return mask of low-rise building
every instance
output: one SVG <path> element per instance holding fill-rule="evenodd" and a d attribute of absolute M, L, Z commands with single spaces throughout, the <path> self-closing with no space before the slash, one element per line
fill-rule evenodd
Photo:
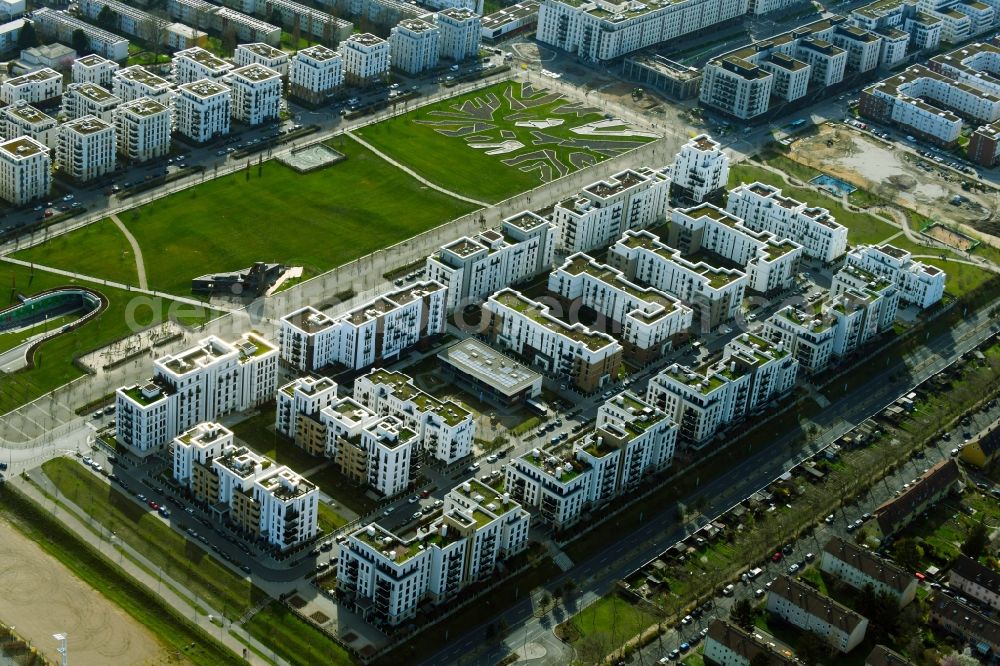
<path fill-rule="evenodd" d="M 73 35 L 78 30 L 82 31 L 90 48 L 99 55 L 110 60 L 123 61 L 128 58 L 129 41 L 116 34 L 99 28 L 64 11 L 56 10 L 46 7 L 41 7 L 34 10 L 32 14 L 32 20 L 40 36 L 45 39 L 54 39 L 67 44 L 73 43 Z"/>
<path fill-rule="evenodd" d="M 3 108 L 0 112 L 0 135 L 7 137 L 14 137 L 27 136 L 51 149 L 56 148 L 58 144 L 58 124 L 56 119 L 36 109 L 27 102 L 22 100 Z"/>
<path fill-rule="evenodd" d="M 936 304 L 942 298 L 946 282 L 946 273 L 939 268 L 913 259 L 910 252 L 887 244 L 879 246 L 861 245 L 854 247 L 847 255 L 847 264 L 855 265 L 871 273 L 887 278 L 898 287 L 900 300 L 924 309 Z"/>
<path fill-rule="evenodd" d="M 820 563 L 820 570 L 837 578 L 851 587 L 861 590 L 868 586 L 872 587 L 876 593 L 884 593 L 896 600 L 901 609 L 915 599 L 917 580 L 915 576 L 870 550 L 845 540 L 838 536 L 834 536 L 825 544 Z"/>
<path fill-rule="evenodd" d="M 441 58 L 454 61 L 462 61 L 478 56 L 481 37 L 481 19 L 479 14 L 465 7 L 453 7 L 441 11 L 434 15 L 434 19 L 440 31 L 439 46 L 439 53 Z"/>
<path fill-rule="evenodd" d="M 153 99 L 139 99 L 121 105 L 116 109 L 114 118 L 117 135 L 117 147 L 119 155 L 129 162 L 142 162 L 163 157 L 169 154 L 171 146 L 172 109 Z"/>
<path fill-rule="evenodd" d="M 782 574 L 774 581 L 769 591 L 766 608 L 768 612 L 799 628 L 817 635 L 841 654 L 849 653 L 863 641 L 868 627 L 868 619 L 826 596 L 815 589 L 796 579 Z"/>
<path fill-rule="evenodd" d="M 139 64 L 116 71 L 113 77 L 113 93 L 124 102 L 129 102 L 142 98 L 151 98 L 166 106 L 170 105 L 174 94 L 172 89 L 173 85 L 165 79 L 150 72 Z"/>
<path fill-rule="evenodd" d="M 234 69 L 225 79 L 232 89 L 232 110 L 234 119 L 252 126 L 278 119 L 282 101 L 282 86 L 281 75 L 277 72 L 261 65 L 254 64 Z"/>
<path fill-rule="evenodd" d="M 916 666 L 915 663 L 883 645 L 876 645 L 868 655 L 865 660 L 865 666 Z"/>
<path fill-rule="evenodd" d="M 115 72 L 121 67 L 118 63 L 95 54 L 89 54 L 77 58 L 73 63 L 71 70 L 72 80 L 77 83 L 90 83 L 111 89 Z"/>
<path fill-rule="evenodd" d="M 704 657 L 707 662 L 729 666 L 750 666 L 750 664 L 765 664 L 769 666 L 794 666 L 802 663 L 793 656 L 779 649 L 756 631 L 751 633 L 726 620 L 714 619 L 708 627 L 708 633 L 705 638 Z"/>
<path fill-rule="evenodd" d="M 964 554 L 960 554 L 953 563 L 949 575 L 949 587 L 991 608 L 996 611 L 1000 610 L 1000 574 L 995 570 Z"/>
<path fill-rule="evenodd" d="M 51 186 L 51 175 L 52 167 L 48 147 L 41 143 L 27 136 L 18 136 L 0 143 L 0 198 L 16 206 L 24 205 L 32 201 L 43 199 L 48 196 Z"/>
<path fill-rule="evenodd" d="M 997 458 L 997 454 L 1000 449 L 1000 419 L 997 419 L 984 429 L 975 435 L 961 450 L 960 456 L 963 461 L 983 469 L 992 464 Z"/>
<path fill-rule="evenodd" d="M 289 87 L 290 95 L 314 104 L 320 103 L 340 88 L 344 82 L 344 68 L 343 57 L 339 52 L 320 45 L 314 45 L 297 52 L 290 62 Z"/>
<path fill-rule="evenodd" d="M 222 59 L 202 47 L 194 47 L 176 52 L 173 57 L 173 71 L 178 84 L 190 83 L 204 79 L 221 82 L 224 78 L 233 68 L 233 64 Z"/>
<path fill-rule="evenodd" d="M 526 32 L 537 24 L 540 3 L 536 0 L 524 0 L 515 4 L 503 7 L 490 14 L 482 16 L 481 23 L 481 34 L 484 41 L 495 42 L 521 32 Z"/>
<path fill-rule="evenodd" d="M 63 90 L 63 79 L 61 74 L 50 68 L 44 68 L 23 75 L 5 80 L 0 87 L 0 101 L 9 105 L 21 100 L 34 104 L 54 99 L 60 96 Z"/>
<path fill-rule="evenodd" d="M 390 65 L 390 54 L 391 48 L 389 42 L 370 33 L 361 33 L 353 35 L 340 44 L 339 50 L 342 56 L 346 83 L 353 86 L 363 87 L 372 85 L 382 80 L 388 73 Z"/>
<path fill-rule="evenodd" d="M 542 375 L 523 364 L 495 350 L 474 338 L 467 338 L 454 344 L 437 354 L 445 376 L 466 388 L 481 400 L 504 407 L 509 407 L 540 396 L 542 388 Z"/>
<path fill-rule="evenodd" d="M 184 23 L 175 22 L 167 25 L 164 30 L 166 47 L 174 51 L 187 49 L 197 46 L 206 46 L 208 39 L 208 34 Z"/>
<path fill-rule="evenodd" d="M 56 152 L 56 166 L 65 175 L 77 181 L 84 182 L 98 178 L 114 171 L 117 164 L 117 134 L 114 125 L 92 116 L 84 116 L 78 119 L 64 123 L 59 129 L 58 146 Z"/>
<path fill-rule="evenodd" d="M 389 40 L 391 51 L 391 64 L 394 69 L 412 75 L 432 69 L 437 66 L 439 55 L 439 49 L 440 29 L 433 24 L 419 19 L 405 19 L 391 29 Z"/>
<path fill-rule="evenodd" d="M 722 150 L 720 144 L 706 134 L 700 134 L 689 140 L 677 154 L 671 169 L 671 180 L 670 191 L 672 196 L 700 203 L 721 193 L 728 183 L 729 167 L 729 158 Z"/>
<path fill-rule="evenodd" d="M 935 465 L 921 476 L 908 488 L 903 490 L 901 494 L 885 502 L 874 510 L 874 525 L 880 537 L 884 538 L 896 535 L 912 522 L 915 518 L 949 494 L 956 487 L 960 477 L 958 467 L 954 459 L 947 459 Z"/>
<path fill-rule="evenodd" d="M 930 625 L 944 630 L 971 645 L 975 653 L 983 657 L 1000 654 L 1000 622 L 979 612 L 959 600 L 943 595 L 936 595 L 930 602 Z"/>
<path fill-rule="evenodd" d="M 174 103 L 176 132 L 198 143 L 203 143 L 217 137 L 229 134 L 231 125 L 232 109 L 232 90 L 224 84 L 207 80 L 203 80 L 179 86 Z"/>
<path fill-rule="evenodd" d="M 96 84 L 86 83 L 71 83 L 66 89 L 63 95 L 61 113 L 69 119 L 75 119 L 89 115 L 94 116 L 105 122 L 112 122 L 115 110 L 122 101 L 106 89 Z"/>

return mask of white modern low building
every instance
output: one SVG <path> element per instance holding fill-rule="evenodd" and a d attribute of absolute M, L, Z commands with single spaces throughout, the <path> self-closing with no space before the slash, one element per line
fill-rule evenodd
<path fill-rule="evenodd" d="M 439 55 L 439 49 L 440 29 L 433 24 L 419 19 L 405 19 L 391 29 L 389 40 L 391 51 L 391 64 L 394 69 L 411 75 L 432 69 L 437 66 Z"/>
<path fill-rule="evenodd" d="M 231 343 L 214 336 L 207 337 L 194 346 L 176 354 L 170 354 L 155 360 L 153 377 L 142 384 L 119 388 L 116 393 L 116 441 L 137 456 L 144 457 L 159 450 L 178 434 L 202 421 L 215 421 L 232 412 L 244 410 L 271 399 L 276 389 L 278 349 L 257 334 L 249 333 Z"/>
<path fill-rule="evenodd" d="M 63 92 L 63 79 L 61 74 L 50 68 L 44 68 L 23 75 L 5 80 L 0 87 L 0 101 L 6 104 L 12 104 L 21 100 L 31 103 L 37 103 L 58 98 Z"/>
<path fill-rule="evenodd" d="M 503 219 L 500 230 L 487 230 L 473 237 L 463 237 L 444 246 L 428 258 L 426 264 L 426 278 L 439 282 L 447 288 L 447 307 L 449 311 L 455 311 L 467 305 L 481 301 L 490 294 L 504 287 L 533 278 L 551 267 L 555 240 L 551 222 L 528 211 Z"/>
<path fill-rule="evenodd" d="M 278 119 L 282 101 L 282 82 L 280 73 L 258 64 L 254 64 L 234 69 L 225 79 L 232 89 L 234 119 L 252 126 Z"/>
<path fill-rule="evenodd" d="M 291 366 L 303 371 L 313 371 L 335 363 L 355 370 L 373 366 L 376 362 L 392 360 L 425 338 L 445 332 L 445 322 L 447 290 L 437 282 L 427 281 L 388 293 L 352 311 L 333 318 L 308 306 L 295 311 L 281 318 L 280 341 L 282 359 Z"/>
<path fill-rule="evenodd" d="M 787 238 L 801 245 L 805 255 L 830 263 L 841 257 L 847 250 L 847 228 L 837 222 L 825 208 L 813 207 L 782 195 L 780 188 L 758 182 L 738 186 L 729 192 L 726 210 L 742 219 L 745 226 L 755 231 L 766 231 L 779 238 Z"/>
<path fill-rule="evenodd" d="M 290 95 L 311 103 L 320 103 L 344 85 L 344 64 L 343 57 L 339 52 L 320 45 L 316 45 L 298 51 L 291 60 L 289 71 Z"/>
<path fill-rule="evenodd" d="M 174 103 L 175 125 L 177 132 L 198 143 L 204 143 L 216 137 L 229 134 L 231 125 L 232 109 L 232 90 L 224 84 L 207 80 L 203 80 L 179 86 Z"/>
<path fill-rule="evenodd" d="M 7 137 L 14 137 L 27 136 L 51 149 L 55 149 L 58 144 L 58 124 L 56 119 L 40 111 L 23 100 L 3 108 L 0 112 L 0 135 Z"/>
<path fill-rule="evenodd" d="M 77 58 L 73 63 L 71 70 L 72 80 L 76 83 L 92 83 L 110 89 L 112 85 L 114 73 L 121 68 L 118 63 L 95 54 L 89 54 Z"/>
<path fill-rule="evenodd" d="M 888 279 L 898 286 L 900 300 L 913 304 L 921 308 L 927 308 L 940 301 L 943 295 L 947 277 L 944 271 L 934 266 L 914 260 L 910 252 L 887 244 L 879 246 L 860 245 L 852 249 L 847 255 L 847 263 Z"/>
<path fill-rule="evenodd" d="M 203 48 L 199 47 L 195 47 L 176 52 L 172 59 L 174 75 L 178 84 L 183 84 L 205 79 L 220 81 L 233 69 L 232 63 L 225 61 Z"/>
<path fill-rule="evenodd" d="M 348 85 L 363 87 L 372 85 L 382 80 L 389 73 L 391 48 L 389 42 L 370 33 L 361 33 L 353 35 L 340 44 L 339 50 L 343 58 L 345 80 Z"/>
<path fill-rule="evenodd" d="M 644 228 L 665 219 L 670 180 L 663 172 L 647 168 L 629 169 L 615 174 L 605 180 L 598 181 L 583 188 L 578 196 L 569 198 L 556 204 L 550 217 L 557 233 L 557 247 L 566 253 L 587 252 L 611 244 L 627 230 Z"/>
<path fill-rule="evenodd" d="M 41 143 L 27 136 L 20 136 L 0 143 L 0 198 L 17 206 L 47 197 L 50 191 L 52 166 L 48 147 Z"/>
<path fill-rule="evenodd" d="M 467 8 L 461 7 L 443 9 L 434 16 L 435 21 L 440 31 L 439 49 L 440 57 L 446 59 L 454 61 L 462 61 L 478 56 L 481 37 L 481 19 L 479 14 Z"/>
<path fill-rule="evenodd" d="M 114 119 L 117 135 L 117 147 L 119 155 L 126 160 L 133 163 L 146 161 L 163 157 L 169 154 L 171 146 L 172 109 L 153 99 L 139 99 L 121 105 L 116 109 Z"/>
<path fill-rule="evenodd" d="M 277 72 L 284 77 L 288 76 L 290 59 L 288 53 L 265 43 L 249 43 L 237 45 L 234 54 L 234 62 L 237 67 L 242 67 L 254 64 L 260 65 Z"/>
<path fill-rule="evenodd" d="M 112 122 L 115 110 L 122 101 L 106 89 L 96 84 L 86 83 L 73 83 L 66 87 L 62 100 L 61 113 L 69 119 L 74 119 L 89 115 L 94 116 L 105 122 Z"/>
<path fill-rule="evenodd" d="M 718 195 L 727 185 L 729 173 L 729 158 L 722 150 L 720 144 L 706 134 L 701 134 L 688 141 L 677 154 L 671 169 L 671 195 L 688 199 L 698 204 L 713 196 Z"/>
<path fill-rule="evenodd" d="M 816 634 L 833 648 L 842 654 L 848 653 L 863 641 L 868 627 L 868 619 L 851 610 L 802 582 L 789 576 L 781 575 L 773 581 L 769 591 L 766 608 L 768 612 L 801 629 Z"/>
<path fill-rule="evenodd" d="M 56 166 L 63 174 L 77 181 L 86 182 L 115 171 L 117 160 L 117 134 L 114 125 L 92 116 L 85 116 L 65 123 L 59 127 L 58 146 L 56 152 Z"/>
<path fill-rule="evenodd" d="M 113 77 L 113 93 L 126 103 L 141 98 L 151 98 L 165 105 L 170 105 L 173 95 L 172 84 L 165 79 L 150 72 L 140 65 L 136 65 L 116 71 Z"/>

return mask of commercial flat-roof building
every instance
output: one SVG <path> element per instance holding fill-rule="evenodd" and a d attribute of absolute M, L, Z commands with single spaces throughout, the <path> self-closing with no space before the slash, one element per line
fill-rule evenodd
<path fill-rule="evenodd" d="M 118 63 L 95 54 L 89 54 L 75 59 L 71 69 L 72 80 L 76 83 L 92 83 L 110 89 L 112 85 L 114 73 L 121 67 Z"/>
<path fill-rule="evenodd" d="M 427 259 L 425 268 L 428 279 L 436 281 L 447 287 L 447 307 L 449 311 L 457 311 L 470 304 L 477 303 L 501 288 L 533 278 L 551 267 L 555 241 L 552 223 L 536 214 L 526 211 L 504 219 L 499 230 L 486 230 L 473 237 L 462 237 L 444 246 Z"/>
<path fill-rule="evenodd" d="M 234 61 L 237 67 L 243 67 L 254 64 L 260 65 L 277 72 L 284 77 L 288 76 L 290 59 L 287 53 L 279 49 L 264 43 L 251 43 L 247 44 L 239 44 L 236 48 L 234 54 Z"/>
<path fill-rule="evenodd" d="M 773 583 L 768 595 L 766 610 L 799 628 L 817 635 L 840 653 L 847 654 L 863 641 L 868 627 L 868 619 L 862 616 L 796 579 L 785 575 L 780 575 Z"/>
<path fill-rule="evenodd" d="M 116 110 L 114 120 L 117 132 L 118 154 L 130 162 L 142 162 L 163 157 L 169 154 L 171 146 L 172 109 L 153 99 L 140 99 L 120 105 Z"/>
<path fill-rule="evenodd" d="M 435 68 L 438 62 L 439 50 L 440 29 L 433 24 L 419 19 L 405 19 L 391 29 L 389 40 L 391 51 L 391 64 L 394 69 L 411 75 Z"/>
<path fill-rule="evenodd" d="M 154 361 L 154 377 L 141 384 L 119 388 L 116 393 L 116 440 L 133 453 L 143 457 L 160 449 L 179 433 L 202 421 L 215 421 L 234 411 L 244 410 L 270 399 L 276 390 L 278 349 L 269 342 L 254 333 L 248 333 L 231 343 L 214 336 L 206 337 L 193 347 L 175 354 L 168 354 Z"/>
<path fill-rule="evenodd" d="M 86 182 L 113 172 L 117 164 L 117 134 L 114 125 L 93 116 L 84 116 L 75 120 L 66 122 L 59 127 L 58 146 L 56 152 L 56 166 L 67 176 L 77 181 Z"/>
<path fill-rule="evenodd" d="M 152 98 L 166 106 L 170 105 L 174 94 L 172 89 L 173 85 L 165 79 L 150 72 L 141 65 L 134 65 L 115 72 L 113 76 L 113 93 L 124 102 L 129 102 L 142 98 Z"/>
<path fill-rule="evenodd" d="M 896 284 L 899 289 L 899 299 L 925 309 L 935 304 L 942 298 L 946 281 L 946 273 L 935 266 L 914 260 L 910 252 L 887 244 L 881 246 L 861 245 L 854 247 L 847 255 L 847 263 L 888 279 Z"/>
<path fill-rule="evenodd" d="M 453 7 L 441 11 L 434 15 L 434 19 L 440 31 L 439 45 L 441 58 L 456 61 L 463 61 L 478 55 L 481 38 L 481 20 L 479 14 L 463 7 Z"/>
<path fill-rule="evenodd" d="M 523 364 L 495 350 L 474 338 L 467 338 L 439 352 L 437 356 L 446 375 L 465 387 L 480 399 L 506 407 L 541 395 L 542 375 Z"/>
<path fill-rule="evenodd" d="M 39 200 L 48 196 L 51 186 L 51 175 L 52 167 L 48 147 L 41 143 L 27 136 L 18 136 L 12 139 L 0 142 L 0 198 L 14 205 L 23 205 L 35 200 Z"/>
<path fill-rule="evenodd" d="M 63 90 L 63 79 L 61 74 L 50 68 L 44 68 L 27 74 L 5 80 L 0 87 L 0 101 L 9 105 L 21 100 L 33 104 L 47 101 L 59 97 Z"/>
<path fill-rule="evenodd" d="M 481 17 L 481 35 L 483 40 L 495 42 L 515 33 L 526 31 L 537 24 L 540 4 L 538 0 L 524 0 L 515 4 L 503 7 L 490 14 Z"/>
<path fill-rule="evenodd" d="M 368 86 L 382 80 L 388 73 L 390 65 L 390 54 L 391 48 L 389 42 L 370 33 L 353 34 L 339 45 L 339 50 L 343 58 L 345 80 L 349 85 L 360 86 Z"/>
<path fill-rule="evenodd" d="M 113 121 L 114 112 L 122 100 L 111 93 L 106 89 L 96 84 L 88 83 L 70 83 L 63 94 L 61 113 L 69 119 L 75 119 L 89 115 L 95 116 L 105 122 Z"/>
<path fill-rule="evenodd" d="M 174 73 L 178 84 L 183 84 L 205 79 L 220 82 L 233 68 L 233 64 L 218 57 L 201 47 L 193 47 L 175 53 L 172 60 Z"/>
<path fill-rule="evenodd" d="M 234 70 L 224 78 L 232 90 L 232 110 L 234 119 L 253 126 L 278 119 L 282 97 L 282 82 L 280 73 L 258 64 L 251 64 Z"/>
<path fill-rule="evenodd" d="M 203 80 L 179 86 L 174 103 L 175 123 L 177 132 L 198 143 L 204 143 L 216 137 L 226 135 L 230 132 L 232 112 L 232 91 L 227 85 L 213 81 Z"/>
<path fill-rule="evenodd" d="M 343 57 L 339 52 L 320 45 L 315 45 L 298 51 L 292 58 L 289 69 L 289 95 L 313 103 L 320 103 L 344 85 Z"/>
<path fill-rule="evenodd" d="M 21 100 L 0 110 L 0 135 L 7 137 L 14 137 L 27 136 L 51 149 L 57 148 L 58 142 L 58 124 L 56 119 L 38 110 L 25 101 Z"/>
<path fill-rule="evenodd" d="M 103 57 L 117 61 L 123 61 L 127 59 L 129 42 L 118 35 L 98 28 L 61 10 L 54 10 L 47 7 L 42 7 L 34 10 L 32 14 L 32 20 L 41 36 L 47 39 L 54 39 L 68 44 L 73 42 L 73 33 L 80 29 L 87 38 L 90 48 Z"/>

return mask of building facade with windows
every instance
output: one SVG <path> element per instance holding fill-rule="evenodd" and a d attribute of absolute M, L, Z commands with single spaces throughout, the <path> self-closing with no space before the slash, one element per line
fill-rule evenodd
<path fill-rule="evenodd" d="M 207 80 L 180 85 L 177 90 L 177 96 L 174 102 L 175 124 L 177 132 L 197 143 L 204 143 L 214 138 L 229 134 L 231 128 L 232 108 L 232 90 L 224 84 Z"/>
<path fill-rule="evenodd" d="M 75 120 L 69 121 L 60 126 L 56 156 L 56 167 L 68 177 L 80 182 L 86 182 L 113 172 L 117 165 L 117 133 L 114 125 L 92 116 L 84 116 Z"/>
<path fill-rule="evenodd" d="M 344 85 L 344 66 L 343 57 L 339 52 L 320 45 L 315 45 L 301 50 L 292 57 L 289 70 L 290 95 L 311 103 L 320 103 Z"/>
<path fill-rule="evenodd" d="M 0 198 L 14 205 L 18 206 L 46 198 L 51 190 L 52 166 L 48 147 L 41 143 L 27 136 L 19 136 L 12 139 L 0 142 Z"/>
<path fill-rule="evenodd" d="M 163 157 L 169 154 L 171 146 L 172 114 L 171 108 L 151 99 L 140 99 L 123 104 L 116 109 L 114 118 L 117 134 L 119 155 L 130 162 L 142 162 Z"/>

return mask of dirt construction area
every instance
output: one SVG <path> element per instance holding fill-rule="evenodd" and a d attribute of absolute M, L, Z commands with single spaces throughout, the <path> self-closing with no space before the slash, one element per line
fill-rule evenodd
<path fill-rule="evenodd" d="M 963 176 L 930 160 L 896 148 L 894 144 L 880 141 L 842 125 L 825 124 L 819 127 L 817 133 L 795 141 L 791 146 L 789 158 L 848 182 L 883 199 L 899 203 L 935 220 L 964 223 L 979 228 L 994 212 L 993 195 L 964 190 L 962 186 Z M 961 197 L 957 205 L 951 203 L 956 196 Z"/>
<path fill-rule="evenodd" d="M 170 664 L 169 654 L 150 632 L 97 592 L 76 577 L 61 564 L 5 522 L 0 521 L 0 618 L 5 624 L 15 626 L 18 633 L 38 648 L 54 663 L 60 662 L 53 633 L 67 633 L 70 662 L 75 665 L 105 666 L 109 664 L 134 665 Z"/>

